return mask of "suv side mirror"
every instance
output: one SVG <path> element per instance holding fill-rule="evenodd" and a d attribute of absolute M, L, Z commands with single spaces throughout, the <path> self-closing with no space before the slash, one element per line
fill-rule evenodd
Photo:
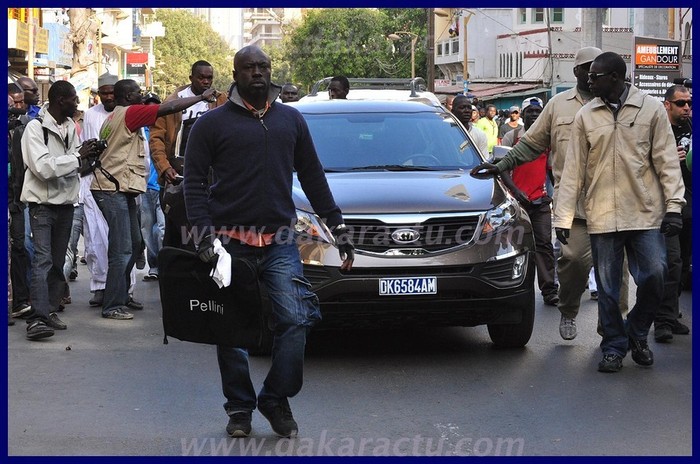
<path fill-rule="evenodd" d="M 490 161 L 491 163 L 496 162 L 500 160 L 505 157 L 508 152 L 512 149 L 512 147 L 499 145 L 495 145 L 493 149 L 492 154 Z"/>

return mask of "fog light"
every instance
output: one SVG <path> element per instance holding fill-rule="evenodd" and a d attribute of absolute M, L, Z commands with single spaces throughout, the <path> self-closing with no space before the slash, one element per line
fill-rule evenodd
<path fill-rule="evenodd" d="M 512 271 L 512 279 L 514 280 L 519 279 L 523 275 L 525 267 L 526 261 L 526 254 L 522 254 L 515 257 L 514 259 Z"/>

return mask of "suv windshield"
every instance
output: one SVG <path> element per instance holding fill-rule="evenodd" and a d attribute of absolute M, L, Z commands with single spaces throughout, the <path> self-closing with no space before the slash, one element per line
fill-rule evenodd
<path fill-rule="evenodd" d="M 305 114 L 320 160 L 327 171 L 364 170 L 388 170 L 459 169 L 468 170 L 483 162 L 477 151 L 463 130 L 450 113 L 421 112 L 417 113 L 401 113 Z"/>

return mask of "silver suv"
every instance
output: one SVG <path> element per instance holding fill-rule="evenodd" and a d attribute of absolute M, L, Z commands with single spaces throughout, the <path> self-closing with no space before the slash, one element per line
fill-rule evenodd
<path fill-rule="evenodd" d="M 496 345 L 514 347 L 524 346 L 531 336 L 534 319 L 534 243 L 529 219 L 498 179 L 479 180 L 469 176 L 470 170 L 484 160 L 463 127 L 448 111 L 425 104 L 405 101 L 374 101 L 329 100 L 325 101 L 301 101 L 293 104 L 306 119 L 333 194 L 352 233 L 356 249 L 355 264 L 350 272 L 341 271 L 339 258 L 332 234 L 312 209 L 296 178 L 293 190 L 298 219 L 299 245 L 305 273 L 321 303 L 323 319 L 318 328 L 361 327 L 383 327 L 389 325 L 473 326 L 487 324 L 491 339 Z"/>

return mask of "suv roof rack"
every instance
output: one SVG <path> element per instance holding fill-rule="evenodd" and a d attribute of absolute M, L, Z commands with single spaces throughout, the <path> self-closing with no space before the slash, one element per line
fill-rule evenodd
<path fill-rule="evenodd" d="M 421 77 L 413 78 L 348 78 L 351 88 L 360 89 L 406 89 L 411 91 L 410 97 L 418 97 L 418 92 L 426 91 L 427 87 L 425 79 Z M 316 82 L 309 93 L 308 96 L 316 96 L 321 88 L 329 86 L 332 77 L 326 77 Z"/>

